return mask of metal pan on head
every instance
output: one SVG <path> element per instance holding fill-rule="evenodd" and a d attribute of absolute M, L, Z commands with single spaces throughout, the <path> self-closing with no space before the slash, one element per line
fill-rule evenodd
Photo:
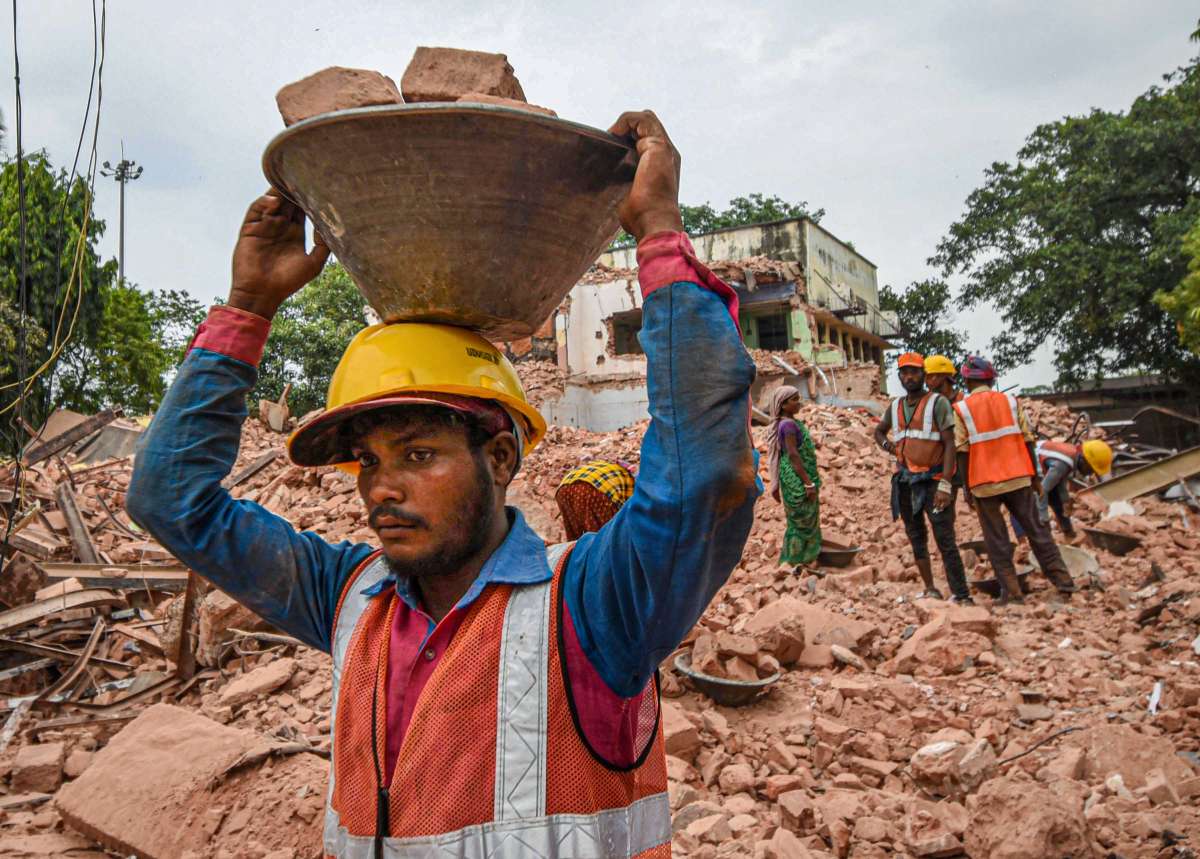
<path fill-rule="evenodd" d="M 304 209 L 382 320 L 436 322 L 473 328 L 493 340 L 528 338 L 547 318 L 611 240 L 619 225 L 616 208 L 631 186 L 636 161 L 629 143 L 605 132 L 572 122 L 501 106 L 464 103 L 433 103 L 349 109 L 312 117 L 285 130 L 271 141 L 263 156 L 263 170 L 271 184 Z"/>

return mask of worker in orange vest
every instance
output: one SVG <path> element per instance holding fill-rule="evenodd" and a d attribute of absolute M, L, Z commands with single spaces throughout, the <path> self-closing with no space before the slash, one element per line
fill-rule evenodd
<path fill-rule="evenodd" d="M 1113 456 L 1111 447 L 1100 439 L 1090 439 L 1078 445 L 1050 440 L 1038 440 L 1035 450 L 1038 474 L 1041 480 L 1042 491 L 1037 501 L 1040 519 L 1049 525 L 1051 510 L 1065 536 L 1073 539 L 1077 534 L 1071 519 L 1072 505 L 1069 489 L 1070 478 L 1077 474 L 1082 477 L 1096 476 L 1103 478 L 1110 473 Z M 1020 541 L 1025 539 L 1025 532 L 1014 518 L 1012 522 L 1014 533 Z"/>
<path fill-rule="evenodd" d="M 1047 525 L 1040 520 L 1036 501 L 1042 490 L 1035 468 L 1035 440 L 1024 412 L 1014 395 L 992 390 L 996 375 L 991 363 L 977 356 L 969 356 L 962 366 L 961 375 L 969 389 L 966 397 L 955 405 L 958 467 L 966 476 L 965 496 L 969 505 L 976 510 L 982 528 L 987 553 L 1000 585 L 999 604 L 1023 601 L 1013 561 L 1014 550 L 1003 513 L 1006 507 L 1029 536 L 1031 547 L 1044 573 L 1061 594 L 1069 595 L 1075 588 L 1067 567 Z"/>
<path fill-rule="evenodd" d="M 942 595 L 934 585 L 925 519 L 930 521 L 954 603 L 972 603 L 956 538 L 951 480 L 956 468 L 954 437 L 955 420 L 950 401 L 943 396 L 925 389 L 925 361 L 919 353 L 908 352 L 898 359 L 898 376 L 906 395 L 895 398 L 875 428 L 875 441 L 882 449 L 896 456 L 896 466 L 892 476 L 892 516 L 902 519 L 925 590 L 922 597 L 942 599 Z"/>

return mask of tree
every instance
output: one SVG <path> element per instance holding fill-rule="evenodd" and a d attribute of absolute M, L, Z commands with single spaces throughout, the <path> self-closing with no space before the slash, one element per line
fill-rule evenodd
<path fill-rule="evenodd" d="M 6 297 L 0 294 L 0 378 L 8 378 L 17 372 L 19 364 L 17 357 L 19 342 L 22 338 L 21 325 L 21 316 Z M 25 319 L 24 342 L 25 363 L 28 368 L 34 366 L 33 362 L 45 343 L 45 333 L 34 321 Z"/>
<path fill-rule="evenodd" d="M 697 206 L 681 205 L 680 209 L 685 232 L 692 236 L 708 233 L 724 228 L 806 217 L 818 223 L 825 213 L 824 209 L 810 211 L 807 202 L 790 203 L 775 195 L 768 197 L 761 193 L 753 193 L 745 197 L 733 198 L 725 209 L 718 213 L 709 202 Z M 634 239 L 622 230 L 609 248 L 634 247 Z"/>
<path fill-rule="evenodd" d="M 889 284 L 879 290 L 880 306 L 882 310 L 895 312 L 902 335 L 901 346 L 905 351 L 915 351 L 924 355 L 941 354 L 956 362 L 967 353 L 964 333 L 945 324 L 950 314 L 951 290 L 945 282 L 936 279 L 912 283 L 903 293 L 896 292 Z"/>
<path fill-rule="evenodd" d="M 1161 308 L 1175 319 L 1180 340 L 1184 347 L 1200 355 L 1200 219 L 1184 237 L 1182 244 L 1183 253 L 1188 257 L 1188 272 L 1179 285 L 1172 290 L 1156 293 L 1155 300 Z"/>
<path fill-rule="evenodd" d="M 173 364 L 173 356 L 160 342 L 151 297 L 128 283 L 106 285 L 102 291 L 102 315 L 93 335 L 75 344 L 65 352 L 58 369 L 55 394 L 61 403 L 71 408 L 89 413 L 111 406 L 119 406 L 132 413 L 147 414 L 156 408 L 165 390 L 164 375 Z"/>
<path fill-rule="evenodd" d="M 251 395 L 252 413 L 256 413 L 258 398 L 277 400 L 287 383 L 293 384 L 288 401 L 291 413 L 299 415 L 324 406 L 329 382 L 344 350 L 352 338 L 364 325 L 364 299 L 347 272 L 339 263 L 331 262 L 316 279 L 282 304 L 273 321 L 272 330 L 259 370 L 259 381 Z"/>
<path fill-rule="evenodd" d="M 1200 359 L 1180 346 L 1172 320 L 1152 297 L 1179 284 L 1186 272 L 1186 259 L 1179 249 L 1182 237 L 1200 215 L 1200 62 L 1194 61 L 1143 93 L 1124 114 L 1099 111 L 1038 126 L 1027 139 L 1015 164 L 995 163 L 985 172 L 985 183 L 968 197 L 965 215 L 951 227 L 930 262 L 941 267 L 943 276 L 966 275 L 958 303 L 964 308 L 993 305 L 1005 326 L 991 344 L 992 356 L 1001 367 L 1023 364 L 1043 342 L 1054 344 L 1059 386 L 1079 385 L 1085 378 L 1140 371 L 1200 381 Z"/>
<path fill-rule="evenodd" d="M 181 361 L 196 329 L 207 315 L 207 306 L 181 290 L 159 290 L 148 297 L 148 304 L 156 339 L 175 364 Z M 213 304 L 220 303 L 214 298 Z"/>
<path fill-rule="evenodd" d="M 45 334 L 29 365 L 34 370 L 51 359 L 55 346 L 72 337 L 63 352 L 83 348 L 97 337 L 104 310 L 104 293 L 116 278 L 116 260 L 101 261 L 95 247 L 105 228 L 104 221 L 85 217 L 91 207 L 87 187 L 82 179 L 70 180 L 65 171 L 55 171 L 43 152 L 26 155 L 24 171 L 26 228 L 26 309 L 32 322 Z M 0 170 L 0 295 L 15 310 L 20 310 L 20 220 L 16 159 L 8 157 Z M 43 373 L 29 392 L 26 409 L 32 421 L 43 419 L 51 408 L 52 390 L 49 373 Z M 0 374 L 0 408 L 10 405 L 17 392 L 15 367 Z M 87 219 L 86 234 L 80 236 Z"/>

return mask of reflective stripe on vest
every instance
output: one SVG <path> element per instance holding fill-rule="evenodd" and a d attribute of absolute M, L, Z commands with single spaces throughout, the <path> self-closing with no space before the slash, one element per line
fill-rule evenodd
<path fill-rule="evenodd" d="M 1017 400 L 1014 395 L 1005 393 L 1011 413 L 1012 421 L 1010 425 L 987 431 L 981 432 L 977 430 L 975 421 L 969 407 L 969 397 L 964 399 L 961 403 L 955 405 L 956 410 L 962 418 L 967 430 L 969 443 L 974 444 L 992 440 L 1009 435 L 1022 433 L 1019 423 Z"/>
<path fill-rule="evenodd" d="M 1075 468 L 1076 460 L 1074 452 L 1074 446 L 1053 442 L 1039 441 L 1036 446 L 1036 452 L 1039 459 L 1056 459 L 1065 463 L 1073 469 Z"/>
<path fill-rule="evenodd" d="M 583 814 L 547 814 L 547 752 L 552 580 L 513 588 L 505 606 L 501 635 L 496 714 L 495 775 L 492 821 L 430 836 L 383 838 L 384 855 L 393 859 L 448 857 L 514 859 L 525 856 L 594 859 L 635 856 L 670 849 L 671 819 L 667 793 L 656 793 L 630 802 L 627 806 Z M 335 620 L 333 642 L 334 672 L 331 737 L 348 645 L 370 598 L 360 593 L 389 574 L 385 560 L 381 557 L 369 562 L 347 586 Z M 370 835 L 353 835 L 342 825 L 339 813 L 332 807 L 334 768 L 332 764 L 323 838 L 326 855 L 373 858 L 376 839 Z M 561 544 L 548 549 L 547 560 L 552 570 L 556 570 L 571 544 Z"/>
<path fill-rule="evenodd" d="M 940 472 L 943 463 L 945 450 L 940 429 L 935 424 L 935 417 L 938 405 L 943 398 L 939 393 L 927 392 L 917 404 L 908 423 L 903 421 L 903 396 L 892 401 L 891 415 L 896 457 L 912 473 L 921 474 L 936 470 Z"/>
<path fill-rule="evenodd" d="M 614 857 L 632 857 L 669 842 L 671 837 L 671 819 L 667 794 L 660 793 L 635 801 L 626 807 L 586 815 L 568 814 L 467 827 L 456 832 L 424 837 L 384 839 L 384 856 L 388 859 L 524 859 L 531 856 L 540 859 L 610 859 Z M 353 836 L 340 829 L 333 842 L 326 838 L 324 848 L 328 854 L 349 859 L 373 859 L 374 839 L 370 836 Z"/>
<path fill-rule="evenodd" d="M 1036 472 L 1036 466 L 1031 460 L 1024 434 L 1021 429 L 1019 408 L 1015 396 L 981 388 L 968 396 L 954 407 L 967 431 L 970 446 L 967 482 L 970 487 L 1001 483 L 1023 477 L 1032 477 Z"/>
<path fill-rule="evenodd" d="M 902 414 L 901 403 L 904 397 L 897 398 L 893 401 L 891 419 L 894 441 L 898 443 L 905 439 L 914 439 L 928 441 L 941 441 L 941 433 L 934 425 L 934 414 L 936 410 L 937 400 L 942 396 L 935 393 L 929 393 L 919 402 L 914 410 L 914 415 L 925 404 L 924 414 L 919 428 L 909 427 L 902 428 L 901 418 Z"/>

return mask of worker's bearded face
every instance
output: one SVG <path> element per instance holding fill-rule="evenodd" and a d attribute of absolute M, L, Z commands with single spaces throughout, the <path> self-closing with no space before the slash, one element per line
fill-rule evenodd
<path fill-rule="evenodd" d="M 482 551 L 489 537 L 497 510 L 494 479 L 481 449 L 471 447 L 462 428 L 433 425 L 406 426 L 402 424 L 379 427 L 360 440 L 354 451 L 360 467 L 358 486 L 367 508 L 369 524 L 378 536 L 388 563 L 395 575 L 412 578 L 435 577 L 453 573 Z"/>
<path fill-rule="evenodd" d="M 924 388 L 925 374 L 923 370 L 913 367 L 901 367 L 898 374 L 902 387 L 909 393 L 916 393 L 920 391 Z"/>

